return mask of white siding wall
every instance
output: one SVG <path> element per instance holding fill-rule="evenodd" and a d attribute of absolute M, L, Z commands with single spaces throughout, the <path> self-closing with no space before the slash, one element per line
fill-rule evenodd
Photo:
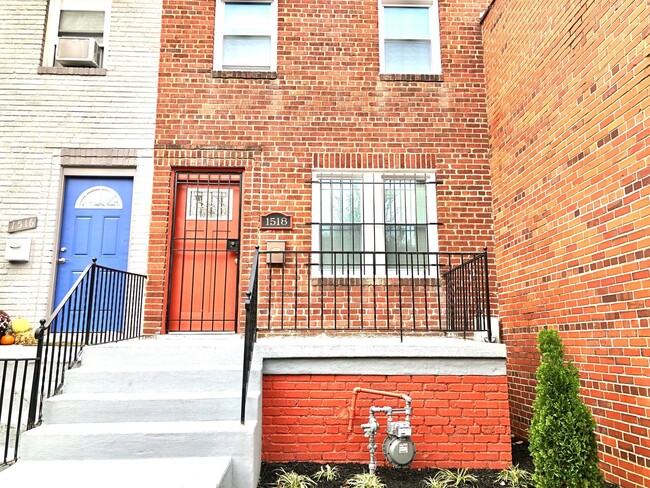
<path fill-rule="evenodd" d="M 47 12 L 47 0 L 1 0 L 0 5 L 0 307 L 12 315 L 24 315 L 34 323 L 49 314 L 56 248 L 63 172 L 61 153 L 63 148 L 126 149 L 131 156 L 134 175 L 134 198 L 129 263 L 130 271 L 146 273 L 146 267 L 153 166 L 153 152 L 160 31 L 161 0 L 112 0 L 107 76 L 91 76 L 38 74 Z M 32 238 L 31 262 L 20 264 L 6 262 L 4 255 L 9 220 L 38 215 L 38 228 L 14 235 Z M 91 174 L 110 174 L 106 170 L 89 159 L 89 165 L 96 164 Z"/>

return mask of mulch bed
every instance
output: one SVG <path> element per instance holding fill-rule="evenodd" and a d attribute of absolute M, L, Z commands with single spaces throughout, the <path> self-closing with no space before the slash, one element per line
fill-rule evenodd
<path fill-rule="evenodd" d="M 385 483 L 387 488 L 420 488 L 420 482 L 436 473 L 437 469 L 398 469 L 379 466 L 376 472 L 379 478 Z M 280 470 L 283 469 L 288 472 L 293 471 L 297 473 L 312 476 L 323 465 L 314 463 L 293 462 L 295 463 L 263 463 L 258 488 L 267 488 L 274 487 Z M 318 482 L 318 488 L 341 488 L 345 480 L 358 473 L 368 472 L 368 464 L 351 464 L 336 464 L 340 476 L 338 480 L 330 482 L 323 480 Z M 528 449 L 528 442 L 518 439 L 513 439 L 512 446 L 513 464 L 532 472 L 534 468 Z M 468 470 L 480 480 L 472 486 L 476 488 L 494 488 L 500 486 L 496 479 L 500 470 Z M 606 484 L 606 488 L 616 488 L 616 485 Z"/>

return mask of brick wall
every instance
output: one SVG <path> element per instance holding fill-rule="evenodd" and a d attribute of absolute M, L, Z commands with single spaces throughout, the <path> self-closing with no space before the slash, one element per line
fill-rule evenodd
<path fill-rule="evenodd" d="M 535 349 L 536 332 L 543 326 L 559 328 L 570 358 L 580 370 L 583 397 L 597 420 L 600 456 L 607 478 L 626 487 L 650 487 L 650 403 L 650 136 L 650 57 L 650 10 L 648 2 L 635 0 L 572 2 L 549 2 L 496 0 L 483 25 L 491 142 L 495 227 L 500 306 L 503 333 L 507 346 L 513 432 L 525 436 L 531 418 L 534 393 L 534 372 L 539 359 Z"/>
<path fill-rule="evenodd" d="M 510 465 L 511 459 L 506 378 L 479 376 L 414 376 L 302 375 L 265 375 L 263 385 L 263 426 L 262 459 L 269 462 L 309 461 L 322 463 L 337 462 L 367 463 L 369 459 L 368 440 L 359 426 L 367 421 L 370 405 L 404 407 L 404 401 L 359 393 L 352 433 L 348 431 L 348 409 L 351 403 L 353 389 L 358 386 L 386 391 L 405 393 L 412 397 L 412 439 L 416 446 L 416 457 L 411 467 L 482 468 L 503 468 Z M 386 416 L 377 413 L 381 428 L 376 441 L 378 445 L 377 460 L 380 466 L 386 461 L 380 447 L 385 436 Z M 394 420 L 403 420 L 403 416 L 396 415 Z"/>
<path fill-rule="evenodd" d="M 105 175 L 112 170 L 128 170 L 134 178 L 134 200 L 129 258 L 129 269 L 136 272 L 146 272 L 151 189 L 161 7 L 161 0 L 113 0 L 111 10 L 110 46 L 104 76 L 39 74 L 47 12 L 48 0 L 3 0 L 0 4 L 0 105 L 2 109 L 0 116 L 0 252 L 4 252 L 7 226 L 10 220 L 38 216 L 38 228 L 18 234 L 32 238 L 31 262 L 22 264 L 9 263 L 0 255 L 0 307 L 12 315 L 23 314 L 33 323 L 50 313 L 52 305 L 49 301 L 57 252 L 58 224 L 64 166 L 92 175 Z"/>
<path fill-rule="evenodd" d="M 492 223 L 488 160 L 488 137 L 479 14 L 488 1 L 440 1 L 440 11 L 443 78 L 430 77 L 425 81 L 399 81 L 379 75 L 378 4 L 376 0 L 279 1 L 277 74 L 235 79 L 213 71 L 215 1 L 165 0 L 162 30 L 155 173 L 156 194 L 152 215 L 149 296 L 157 295 L 147 302 L 147 331 L 159 331 L 164 321 L 170 212 L 171 170 L 186 167 L 213 169 L 239 167 L 244 173 L 244 212 L 240 258 L 242 265 L 241 296 L 245 288 L 254 245 L 275 239 L 287 240 L 287 250 L 311 248 L 311 171 L 320 168 L 432 169 L 443 183 L 437 187 L 440 250 L 478 252 L 486 245 L 492 252 Z M 288 213 L 295 219 L 292 231 L 259 230 L 260 216 L 273 211 Z M 226 154 L 231 150 L 252 151 L 253 157 L 244 165 Z M 496 294 L 492 301 L 496 316 Z"/>

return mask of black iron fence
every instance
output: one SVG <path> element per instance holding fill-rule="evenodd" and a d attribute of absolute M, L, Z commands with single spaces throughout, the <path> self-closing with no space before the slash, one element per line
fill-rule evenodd
<path fill-rule="evenodd" d="M 17 456 L 20 434 L 25 429 L 28 416 L 29 401 L 34 383 L 34 376 L 38 368 L 39 360 L 35 357 L 24 358 L 0 359 L 0 466 L 17 460 Z"/>
<path fill-rule="evenodd" d="M 245 421 L 246 398 L 253 350 L 258 331 L 281 332 L 357 331 L 399 333 L 401 339 L 406 332 L 423 333 L 435 331 L 469 333 L 484 332 L 491 342 L 489 275 L 486 249 L 479 253 L 441 253 L 401 252 L 391 258 L 377 253 L 322 251 L 260 251 L 256 248 L 247 295 L 244 362 L 242 387 L 241 424 Z"/>
<path fill-rule="evenodd" d="M 4 435 L 4 443 L 0 443 L 4 453 L 3 463 L 13 462 L 16 458 L 21 431 L 31 429 L 41 421 L 43 400 L 59 393 L 64 382 L 66 371 L 78 363 L 83 346 L 127 340 L 141 336 L 144 298 L 144 288 L 146 276 L 100 266 L 94 260 L 82 273 L 48 320 L 43 320 L 35 335 L 38 342 L 34 357 L 27 359 L 10 359 L 0 361 L 2 372 L 1 409 L 7 412 L 8 426 Z"/>
<path fill-rule="evenodd" d="M 490 311 L 490 299 L 489 292 L 487 252 L 485 251 L 468 259 L 443 274 L 446 293 L 446 320 L 445 327 L 447 331 L 460 331 L 465 332 L 474 330 L 487 332 L 488 338 L 491 342 Z"/>
<path fill-rule="evenodd" d="M 98 265 L 94 259 L 54 312 L 48 322 L 42 321 L 41 326 L 35 333 L 39 342 L 38 351 L 42 361 L 41 369 L 40 396 L 41 400 L 57 394 L 63 385 L 66 371 L 78 363 L 83 346 L 116 342 L 139 337 L 141 333 L 145 276 L 105 267 Z M 40 422 L 41 408 L 32 418 Z"/>
<path fill-rule="evenodd" d="M 487 252 L 476 253 L 408 252 L 382 253 L 330 251 L 266 251 L 260 253 L 258 264 L 257 330 L 270 332 L 331 331 L 353 331 L 399 333 L 423 333 L 438 331 L 468 333 L 485 332 L 491 340 Z"/>

